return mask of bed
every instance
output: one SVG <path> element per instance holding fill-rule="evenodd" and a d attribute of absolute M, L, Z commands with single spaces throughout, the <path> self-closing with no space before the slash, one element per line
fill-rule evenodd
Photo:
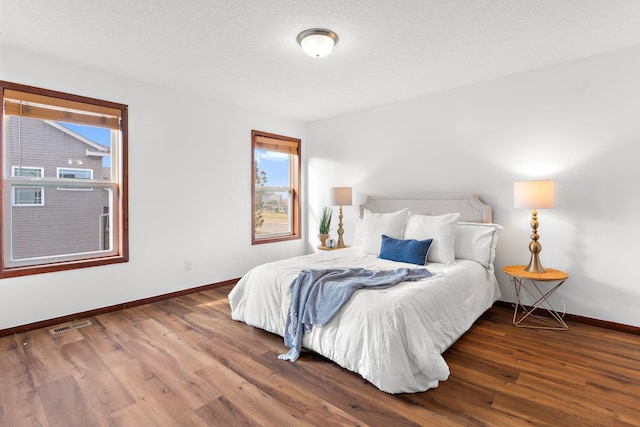
<path fill-rule="evenodd" d="M 491 208 L 472 193 L 430 193 L 415 195 L 387 196 L 370 196 L 360 208 L 361 216 L 357 219 L 353 245 L 346 249 L 326 251 L 268 263 L 255 267 L 242 277 L 229 294 L 232 318 L 284 337 L 286 320 L 291 300 L 290 286 L 302 270 L 356 268 L 378 271 L 394 270 L 400 268 L 426 268 L 433 276 L 425 280 L 405 282 L 383 289 L 359 289 L 353 294 L 328 323 L 314 327 L 304 335 L 302 346 L 324 356 L 345 368 L 357 373 L 381 390 L 390 393 L 420 392 L 434 387 L 449 377 L 449 369 L 441 354 L 472 326 L 473 322 L 501 296 L 493 268 L 497 238 L 500 226 L 492 223 Z M 402 250 L 406 242 L 431 240 L 426 257 L 426 265 L 398 261 L 382 240 L 383 234 Z M 305 362 L 303 354 L 297 363 Z"/>

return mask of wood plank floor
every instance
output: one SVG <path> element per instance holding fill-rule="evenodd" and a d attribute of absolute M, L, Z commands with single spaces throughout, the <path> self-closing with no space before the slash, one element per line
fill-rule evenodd
<path fill-rule="evenodd" d="M 511 311 L 492 307 L 467 333 L 444 354 L 452 372 L 449 379 L 436 388 L 423 393 L 392 395 L 381 392 L 360 377 L 308 351 L 295 364 L 278 360 L 276 356 L 286 351 L 281 338 L 230 319 L 227 295 L 232 286 L 228 286 L 89 318 L 93 325 L 54 335 L 43 329 L 0 339 L 0 426 L 308 426 L 323 425 L 395 426 L 412 425 L 445 426 L 640 426 L 640 336 L 572 323 L 567 332 L 520 329 L 511 325 Z"/>

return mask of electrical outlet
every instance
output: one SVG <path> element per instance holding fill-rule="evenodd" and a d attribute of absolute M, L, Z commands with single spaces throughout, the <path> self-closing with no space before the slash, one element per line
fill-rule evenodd
<path fill-rule="evenodd" d="M 192 265 L 191 260 L 185 260 L 185 270 L 188 271 L 192 270 Z"/>

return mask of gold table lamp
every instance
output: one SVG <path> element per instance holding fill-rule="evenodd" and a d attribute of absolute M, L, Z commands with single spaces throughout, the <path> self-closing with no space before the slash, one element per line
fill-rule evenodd
<path fill-rule="evenodd" d="M 534 180 L 532 181 L 520 181 L 514 182 L 514 208 L 527 208 L 532 209 L 532 217 L 531 224 L 532 232 L 529 247 L 531 254 L 529 265 L 524 270 L 532 273 L 543 273 L 546 271 L 540 262 L 539 255 L 542 249 L 537 231 L 539 225 L 537 217 L 537 209 L 550 208 L 555 208 L 556 204 L 555 180 Z"/>
<path fill-rule="evenodd" d="M 352 203 L 352 187 L 334 187 L 330 189 L 330 204 L 336 206 L 336 205 L 340 206 L 339 213 L 339 227 L 337 231 L 338 237 L 337 247 L 342 248 L 346 247 L 343 240 L 343 233 L 344 233 L 342 220 L 343 218 L 342 206 L 350 206 Z"/>

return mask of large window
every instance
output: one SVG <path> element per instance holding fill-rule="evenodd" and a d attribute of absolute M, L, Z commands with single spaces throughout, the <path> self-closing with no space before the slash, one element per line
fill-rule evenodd
<path fill-rule="evenodd" d="M 252 230 L 252 243 L 256 244 L 295 239 L 300 239 L 300 139 L 293 138 L 256 131 L 252 131 Z"/>
<path fill-rule="evenodd" d="M 0 127 L 2 146 L 0 153 L 2 168 L 1 180 L 2 202 L 0 231 L 2 240 L 0 277 L 9 277 L 128 261 L 127 166 L 127 105 L 0 81 L 3 111 Z"/>

